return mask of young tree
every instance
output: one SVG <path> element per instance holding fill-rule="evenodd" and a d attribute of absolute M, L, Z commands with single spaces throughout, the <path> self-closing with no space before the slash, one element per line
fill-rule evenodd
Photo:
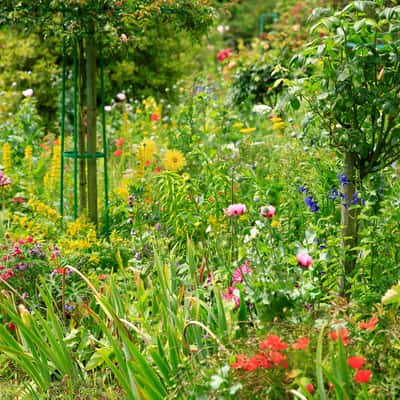
<path fill-rule="evenodd" d="M 326 133 L 329 144 L 335 148 L 343 159 L 343 173 L 341 177 L 345 199 L 341 212 L 342 242 L 344 248 L 343 271 L 340 287 L 341 295 L 345 294 L 348 288 L 348 283 L 355 269 L 357 238 L 357 207 L 353 206 L 357 188 L 369 174 L 379 171 L 400 158 L 400 117 L 399 113 L 400 99 L 400 34 L 400 10 L 398 6 L 386 8 L 383 0 L 355 1 L 347 5 L 340 11 L 333 13 L 330 9 L 314 10 L 314 16 L 320 20 L 311 28 L 311 33 L 317 36 L 296 59 L 306 71 L 311 69 L 310 75 L 302 78 L 292 90 L 306 100 L 312 115 L 312 120 L 317 121 L 319 130 Z"/>
<path fill-rule="evenodd" d="M 79 97 L 79 155 L 88 157 L 81 157 L 80 168 L 80 210 L 87 209 L 89 218 L 97 225 L 98 221 L 97 198 L 97 164 L 96 159 L 93 155 L 97 153 L 97 133 L 96 129 L 97 109 L 97 70 L 98 48 L 100 42 L 105 43 L 111 32 L 118 31 L 120 26 L 130 26 L 131 34 L 144 35 L 146 28 L 156 16 L 161 23 L 170 24 L 177 30 L 185 29 L 198 37 L 205 32 L 212 21 L 213 9 L 207 0 L 22 0 L 17 2 L 13 0 L 3 0 L 0 5 L 0 25 L 11 25 L 16 24 L 24 26 L 26 30 L 34 29 L 43 30 L 48 34 L 66 38 L 67 42 L 77 46 L 78 58 L 84 65 L 78 68 L 80 87 L 84 89 Z"/>

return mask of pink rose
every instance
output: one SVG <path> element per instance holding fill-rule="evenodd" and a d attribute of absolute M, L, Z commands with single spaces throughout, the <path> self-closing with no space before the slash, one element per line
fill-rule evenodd
<path fill-rule="evenodd" d="M 246 206 L 243 204 L 233 204 L 228 207 L 229 208 L 224 209 L 224 215 L 229 217 L 234 216 L 239 216 L 245 213 L 246 211 Z"/>
<path fill-rule="evenodd" d="M 268 218 L 272 218 L 275 214 L 276 210 L 274 209 L 276 208 L 271 205 L 267 206 L 265 206 L 261 207 L 260 212 L 261 216 Z"/>
<path fill-rule="evenodd" d="M 298 264 L 302 267 L 307 268 L 311 266 L 313 263 L 312 257 L 306 253 L 299 253 L 297 254 L 297 258 Z"/>

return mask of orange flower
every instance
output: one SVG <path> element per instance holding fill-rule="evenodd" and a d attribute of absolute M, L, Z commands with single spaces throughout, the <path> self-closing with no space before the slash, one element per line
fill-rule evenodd
<path fill-rule="evenodd" d="M 152 121 L 157 121 L 161 118 L 160 117 L 158 114 L 154 113 L 150 115 L 152 116 L 150 117 Z"/>
<path fill-rule="evenodd" d="M 369 370 L 359 370 L 355 373 L 354 377 L 355 381 L 359 383 L 368 383 L 370 380 L 372 376 L 372 372 Z"/>
<path fill-rule="evenodd" d="M 354 369 L 361 369 L 366 360 L 365 359 L 364 357 L 360 356 L 359 356 L 348 357 L 347 361 L 350 367 Z"/>
<path fill-rule="evenodd" d="M 359 326 L 360 329 L 365 330 L 371 330 L 371 331 L 375 329 L 376 325 L 378 322 L 379 321 L 377 317 L 373 317 L 367 322 L 360 322 L 358 326 Z"/>

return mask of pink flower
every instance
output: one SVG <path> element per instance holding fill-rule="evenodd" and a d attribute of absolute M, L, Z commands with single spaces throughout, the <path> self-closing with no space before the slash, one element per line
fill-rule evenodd
<path fill-rule="evenodd" d="M 10 178 L 4 175 L 2 171 L 0 169 L 0 187 L 6 186 L 11 184 L 12 183 Z"/>
<path fill-rule="evenodd" d="M 23 96 L 26 98 L 33 96 L 33 89 L 29 88 L 30 89 L 27 89 L 23 91 L 22 92 Z"/>
<path fill-rule="evenodd" d="M 297 254 L 297 258 L 298 264 L 302 267 L 307 268 L 311 266 L 313 263 L 312 257 L 306 253 L 299 253 Z"/>
<path fill-rule="evenodd" d="M 126 34 L 124 33 L 122 33 L 120 37 L 121 42 L 127 42 L 128 40 L 128 38 Z"/>
<path fill-rule="evenodd" d="M 126 99 L 126 95 L 123 93 L 118 93 L 116 96 L 117 100 L 122 102 L 123 101 L 127 100 Z"/>
<path fill-rule="evenodd" d="M 222 292 L 222 296 L 223 300 L 228 301 L 232 301 L 234 302 L 236 307 L 238 308 L 240 305 L 240 290 L 231 286 L 227 289 L 227 291 L 223 293 Z"/>
<path fill-rule="evenodd" d="M 266 206 L 261 207 L 260 212 L 261 216 L 268 218 L 272 218 L 275 214 L 276 211 L 274 206 L 270 205 Z"/>
<path fill-rule="evenodd" d="M 243 204 L 233 204 L 228 207 L 229 208 L 224 209 L 224 215 L 229 217 L 234 216 L 239 216 L 245 213 L 246 211 L 247 210 L 245 205 Z"/>
<path fill-rule="evenodd" d="M 234 272 L 232 276 L 232 284 L 233 286 L 238 283 L 242 283 L 243 281 L 243 275 L 246 274 L 250 274 L 252 273 L 252 269 L 250 267 L 250 263 L 247 259 L 244 264 L 237 268 Z"/>
<path fill-rule="evenodd" d="M 226 48 L 228 49 L 224 49 L 218 52 L 217 57 L 218 61 L 222 61 L 229 57 L 232 53 L 232 49 L 230 48 Z"/>

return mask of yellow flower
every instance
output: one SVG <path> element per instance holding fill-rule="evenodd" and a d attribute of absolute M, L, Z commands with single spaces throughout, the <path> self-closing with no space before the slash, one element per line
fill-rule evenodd
<path fill-rule="evenodd" d="M 236 128 L 241 128 L 245 125 L 244 124 L 243 122 L 237 122 L 232 125 L 232 126 Z"/>
<path fill-rule="evenodd" d="M 250 128 L 244 128 L 240 129 L 240 131 L 238 132 L 243 133 L 251 133 L 255 131 L 257 129 L 253 127 L 248 127 Z"/>
<path fill-rule="evenodd" d="M 277 123 L 273 123 L 272 128 L 273 131 L 277 131 L 283 129 L 284 129 L 284 128 L 286 124 L 285 122 L 275 122 Z"/>
<path fill-rule="evenodd" d="M 181 151 L 174 149 L 171 150 L 166 150 L 163 161 L 163 165 L 165 169 L 172 171 L 179 171 L 184 168 L 185 164 L 186 166 L 186 161 L 185 157 Z"/>
<path fill-rule="evenodd" d="M 11 169 L 11 147 L 9 143 L 5 143 L 2 148 L 2 162 L 4 170 L 5 171 L 9 172 Z"/>
<path fill-rule="evenodd" d="M 24 154 L 24 160 L 26 164 L 28 172 L 29 171 L 31 171 L 33 164 L 33 151 L 32 146 L 28 145 L 25 149 Z"/>
<path fill-rule="evenodd" d="M 137 151 L 137 156 L 140 161 L 144 163 L 147 161 L 150 161 L 152 157 L 153 157 L 157 150 L 157 146 L 155 142 L 152 139 L 146 138 L 139 144 Z"/>
<path fill-rule="evenodd" d="M 275 219 L 271 221 L 271 227 L 274 228 L 278 228 L 280 226 L 280 222 L 279 220 L 275 220 Z"/>

